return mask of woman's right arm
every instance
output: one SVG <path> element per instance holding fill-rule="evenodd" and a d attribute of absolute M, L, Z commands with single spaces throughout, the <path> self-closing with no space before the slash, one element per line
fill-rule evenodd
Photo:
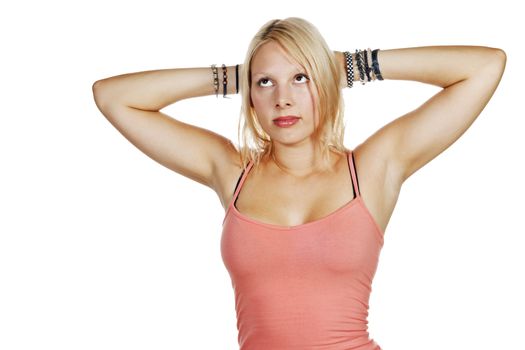
<path fill-rule="evenodd" d="M 182 68 L 147 71 L 120 75 L 96 81 L 93 85 L 93 93 L 97 107 L 113 126 L 130 142 L 155 161 L 184 176 L 217 190 L 220 185 L 220 177 L 238 164 L 238 152 L 230 140 L 214 132 L 179 121 L 161 112 L 161 109 L 171 104 L 184 99 L 215 94 L 212 70 L 208 68 Z M 229 66 L 228 71 L 228 94 L 235 94 L 235 66 Z M 222 69 L 219 65 L 219 94 L 222 95 Z"/>

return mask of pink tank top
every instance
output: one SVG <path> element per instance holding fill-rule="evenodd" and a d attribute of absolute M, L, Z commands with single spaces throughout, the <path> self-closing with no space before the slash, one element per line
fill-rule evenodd
<path fill-rule="evenodd" d="M 231 279 L 234 291 L 239 345 L 241 350 L 380 350 L 378 344 L 369 337 L 367 320 L 372 281 L 377 268 L 378 260 L 383 243 L 383 232 L 374 220 L 360 196 L 352 153 L 348 150 L 348 161 L 355 197 L 345 205 L 323 218 L 297 226 L 283 226 L 261 222 L 244 215 L 238 211 L 234 204 L 253 164 L 248 163 L 225 215 L 221 240 L 221 252 L 223 261 Z"/>

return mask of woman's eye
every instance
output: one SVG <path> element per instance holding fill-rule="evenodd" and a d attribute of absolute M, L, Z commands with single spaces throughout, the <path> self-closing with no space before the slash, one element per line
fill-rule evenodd
<path fill-rule="evenodd" d="M 258 81 L 258 85 L 263 87 L 268 86 L 272 86 L 270 85 L 266 85 L 271 82 L 268 78 L 263 78 Z"/>
<path fill-rule="evenodd" d="M 303 79 L 303 80 L 299 82 L 307 82 L 309 79 L 306 75 L 302 74 L 300 74 L 296 76 L 296 79 L 301 80 L 299 79 Z"/>
<path fill-rule="evenodd" d="M 263 87 L 269 87 L 273 86 L 273 82 L 268 78 L 261 78 L 257 83 L 258 86 Z M 309 78 L 304 74 L 298 74 L 295 78 L 296 82 L 303 83 L 305 83 L 309 81 Z"/>

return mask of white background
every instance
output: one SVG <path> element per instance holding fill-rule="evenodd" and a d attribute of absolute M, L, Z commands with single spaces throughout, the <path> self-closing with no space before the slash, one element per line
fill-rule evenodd
<path fill-rule="evenodd" d="M 293 2 L 269 1 L 234 3 L 223 1 L 147 1 L 109 2 L 23 1 L 0 7 L 1 50 L 0 189 L 0 349 L 157 349 L 238 349 L 233 292 L 219 249 L 224 212 L 216 193 L 175 173 L 146 157 L 120 134 L 95 107 L 91 87 L 96 80 L 124 73 L 156 69 L 242 63 L 250 38 L 269 19 L 299 16 L 313 22 L 334 50 L 383 49 L 433 45 L 479 45 L 503 48 L 508 55 L 507 68 L 498 90 L 473 126 L 452 146 L 405 182 L 388 228 L 370 303 L 369 332 L 385 350 L 524 349 L 524 232 L 524 114 L 522 109 L 525 56 L 519 32 L 523 32 L 523 20 L 512 1 L 453 1 Z M 346 146 L 352 149 L 386 123 L 419 106 L 440 88 L 408 81 L 378 81 L 346 91 Z M 240 107 L 239 95 L 229 99 L 210 97 L 182 101 L 163 110 L 173 117 L 221 133 L 237 143 L 237 124 Z"/>

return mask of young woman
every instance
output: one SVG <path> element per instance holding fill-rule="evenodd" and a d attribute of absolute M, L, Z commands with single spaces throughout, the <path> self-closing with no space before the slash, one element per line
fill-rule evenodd
<path fill-rule="evenodd" d="M 174 171 L 211 188 L 217 193 L 225 210 L 221 243 L 222 256 L 234 287 L 239 335 L 240 349 L 282 349 L 371 350 L 380 348 L 367 332 L 368 301 L 385 231 L 404 181 L 456 141 L 477 118 L 495 91 L 504 71 L 506 56 L 502 49 L 474 46 L 437 46 L 382 50 L 358 50 L 354 53 L 331 51 L 313 24 L 298 18 L 273 20 L 264 25 L 252 40 L 244 64 L 232 66 L 156 70 L 115 76 L 97 81 L 93 87 L 95 100 L 101 112 L 129 141 L 154 160 Z M 384 126 L 353 150 L 346 149 L 343 143 L 344 134 L 342 89 L 383 79 L 414 80 L 444 88 L 419 107 Z M 241 136 L 238 148 L 229 140 L 213 132 L 178 121 L 159 111 L 166 106 L 191 97 L 232 94 L 242 92 Z"/>

